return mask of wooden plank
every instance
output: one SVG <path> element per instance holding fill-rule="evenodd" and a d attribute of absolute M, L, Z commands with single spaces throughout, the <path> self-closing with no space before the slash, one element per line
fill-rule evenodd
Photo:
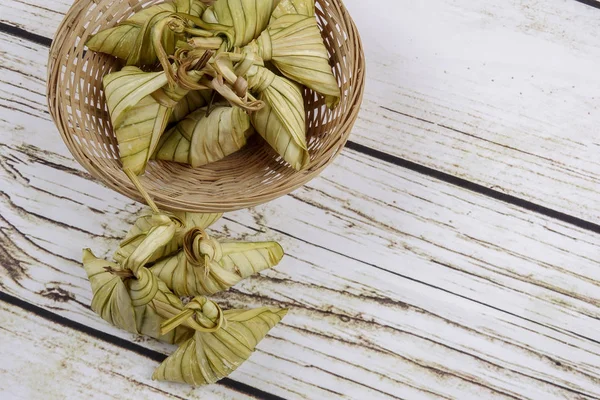
<path fill-rule="evenodd" d="M 596 71 L 600 58 L 598 18 L 600 10 L 572 1 L 549 1 L 519 0 L 508 4 L 485 0 L 475 2 L 464 0 L 451 2 L 435 0 L 424 5 L 418 2 L 389 0 L 376 7 L 368 7 L 356 0 L 345 0 L 346 4 L 360 29 L 365 46 L 368 76 L 364 103 L 352 139 L 356 142 L 523 199 L 596 223 L 600 222 L 600 205 L 596 200 L 599 194 L 600 164 L 597 160 L 600 114 L 597 109 L 600 80 Z M 50 39 L 70 4 L 71 0 L 50 0 L 42 6 L 38 1 L 7 0 L 0 5 L 0 21 Z"/>
<path fill-rule="evenodd" d="M 214 385 L 193 390 L 183 385 L 155 382 L 150 379 L 153 370 L 157 365 L 156 361 L 48 320 L 11 304 L 0 302 L 0 329 L 2 333 L 0 344 L 0 356 L 3 360 L 0 370 L 3 377 L 0 381 L 0 391 L 3 399 L 75 399 L 84 398 L 107 399 L 127 398 L 146 399 L 175 399 L 198 398 L 230 399 L 255 398 L 218 385 Z"/>
<path fill-rule="evenodd" d="M 598 294 L 598 235 L 521 210 L 347 150 L 323 176 L 293 194 L 256 209 L 232 213 L 215 227 L 217 233 L 257 240 L 271 238 L 281 241 L 288 255 L 280 267 L 243 283 L 219 298 L 228 306 L 288 305 L 292 310 L 282 325 L 232 378 L 289 398 L 336 396 L 357 398 L 426 397 L 464 398 L 469 396 L 562 398 L 599 397 Z M 108 326 L 89 311 L 90 292 L 79 262 L 81 247 L 92 246 L 99 255 L 108 256 L 141 207 L 94 182 L 68 156 L 43 108 L 43 79 L 36 66 L 45 50 L 11 37 L 2 37 L 1 46 L 22 48 L 21 58 L 3 58 L 1 78 L 15 85 L 0 85 L 0 130 L 4 133 L 0 155 L 2 188 L 1 204 L 3 261 L 2 285 L 5 291 L 91 327 L 159 351 L 169 351 L 152 340 L 143 341 Z"/>
<path fill-rule="evenodd" d="M 506 308 L 518 308 L 528 301 L 535 303 L 526 311 L 552 315 L 555 311 L 568 320 L 561 330 L 570 325 L 573 332 L 560 333 L 512 318 L 499 326 L 493 319 L 507 317 L 499 313 L 491 313 L 483 307 L 463 317 L 463 307 L 470 309 L 473 305 L 459 297 L 444 293 L 388 273 L 376 279 L 372 278 L 372 268 L 288 238 L 278 236 L 292 258 L 285 267 L 266 277 L 249 281 L 240 286 L 240 294 L 222 297 L 233 306 L 262 304 L 266 301 L 292 306 L 291 326 L 280 339 L 281 344 L 274 345 L 271 338 L 264 346 L 266 352 L 273 348 L 275 352 L 271 358 L 290 353 L 302 365 L 318 365 L 324 362 L 328 370 L 359 369 L 340 365 L 330 358 L 333 350 L 349 364 L 362 359 L 371 368 L 376 368 L 379 362 L 386 359 L 392 367 L 415 375 L 414 366 L 400 364 L 384 352 L 397 341 L 425 346 L 427 341 L 444 342 L 456 334 L 450 345 L 454 350 L 449 354 L 438 343 L 436 356 L 420 354 L 426 350 L 419 349 L 416 356 L 436 360 L 435 364 L 443 365 L 443 357 L 458 358 L 461 351 L 467 351 L 471 357 L 478 357 L 481 352 L 502 365 L 504 346 L 487 347 L 488 335 L 474 334 L 471 330 L 493 330 L 494 335 L 524 342 L 517 345 L 539 349 L 540 331 L 553 338 L 540 347 L 554 359 L 556 339 L 581 347 L 577 352 L 565 345 L 557 361 L 593 373 L 598 351 L 594 346 L 576 337 L 586 318 L 578 322 L 560 307 L 549 307 L 541 302 L 514 295 L 508 299 L 511 289 L 495 290 L 491 295 L 500 297 Z M 14 283 L 4 283 L 14 293 L 58 311 L 84 323 L 119 336 L 127 335 L 109 328 L 83 308 L 90 302 L 89 290 L 77 261 L 80 247 L 92 244 L 96 250 L 106 253 L 116 244 L 116 239 L 82 233 L 91 223 L 87 218 L 99 211 L 78 212 L 79 219 L 87 221 L 72 228 L 63 218 L 52 225 L 28 211 L 28 221 L 22 221 L 9 202 L 3 202 L 3 211 L 19 228 L 10 229 L 10 240 L 3 240 L 3 247 L 11 251 L 11 257 L 19 261 L 18 267 L 10 271 L 21 275 Z M 15 171 L 29 178 L 34 190 L 13 189 L 8 197 L 20 199 L 15 192 L 44 203 L 53 197 L 34 188 L 47 185 L 51 174 L 60 182 L 77 182 L 77 177 L 71 177 L 45 165 L 42 159 L 20 162 L 17 151 L 2 156 Z M 277 233 L 260 234 L 228 220 L 219 230 L 240 237 L 254 234 L 252 238 L 263 239 Z M 424 270 L 422 275 L 445 274 L 444 279 L 453 280 L 450 272 L 407 257 L 396 260 Z M 286 206 L 275 209 L 268 208 L 249 215 L 236 214 L 230 218 L 252 225 L 252 219 L 268 213 L 278 217 Z M 284 363 L 278 369 L 305 377 L 304 371 Z M 46 189 L 60 198 L 69 194 L 57 184 Z M 119 219 L 118 214 L 131 215 L 123 210 L 104 212 L 103 218 Z M 262 370 L 276 361 L 267 357 L 257 362 Z M 109 190 L 96 188 L 89 193 L 101 197 Z M 373 352 L 372 348 L 379 349 L 378 358 L 369 360 L 366 355 Z M 465 335 L 479 341 L 477 345 L 463 343 Z M 68 243 L 57 243 L 51 235 L 69 238 Z M 473 285 L 466 277 L 464 282 L 457 282 L 452 286 L 463 285 L 469 287 Z M 418 377 L 429 386 L 431 377 L 426 374 Z M 328 379 L 319 373 L 314 383 L 319 384 Z M 459 328 L 447 327 L 447 319 L 459 324 Z M 300 202 L 289 204 L 299 210 L 306 206 Z M 491 289 L 480 284 L 475 289 L 480 292 Z M 330 390 L 340 390 L 341 383 L 333 383 Z M 320 265 L 339 266 L 333 270 L 323 269 Z M 454 373 L 453 368 L 464 369 L 458 366 L 447 367 L 447 373 Z M 314 192 L 307 192 L 303 197 L 314 197 Z M 514 323 L 523 327 L 514 333 Z M 536 335 L 527 334 L 528 329 L 535 329 Z M 393 371 L 385 371 L 388 376 L 395 377 Z M 308 355 L 319 349 L 312 360 Z M 26 204 L 21 204 L 24 211 L 31 208 Z M 479 293 L 480 300 L 491 302 Z M 61 215 L 44 212 L 42 216 Z M 587 322 L 591 332 L 596 326 Z M 362 382 L 370 384 L 373 376 Z M 378 331 L 392 328 L 387 334 Z M 404 350 L 397 350 L 393 354 L 403 354 Z M 301 222 L 284 220 L 285 224 Z M 447 303 L 458 305 L 448 309 Z M 345 344 L 349 335 L 351 345 Z M 429 284 L 440 285 L 439 280 Z M 307 233 L 315 237 L 315 231 Z"/>
<path fill-rule="evenodd" d="M 53 38 L 55 32 L 60 22 L 73 3 L 73 1 L 67 0 L 49 1 L 45 2 L 35 1 L 8 0 L 10 2 L 2 3 L 0 10 L 0 23 L 5 24 L 19 28 L 34 34 L 40 35 L 49 38 Z"/>
<path fill-rule="evenodd" d="M 377 8 L 356 8 L 354 15 L 366 45 L 369 76 L 364 106 L 353 138 L 360 143 L 542 205 L 595 222 L 600 221 L 600 207 L 596 201 L 599 189 L 600 165 L 597 158 L 600 115 L 597 108 L 600 83 L 595 67 L 600 61 L 600 48 L 598 44 L 600 11 L 575 2 L 522 0 L 508 3 L 490 1 L 440 1 L 424 3 L 404 1 L 387 2 L 388 12 L 380 13 Z M 379 29 L 370 29 L 375 20 Z"/>

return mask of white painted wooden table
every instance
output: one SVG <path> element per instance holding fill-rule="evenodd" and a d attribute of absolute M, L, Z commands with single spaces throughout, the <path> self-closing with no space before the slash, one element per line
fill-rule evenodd
<path fill-rule="evenodd" d="M 89 246 L 106 258 L 143 207 L 95 182 L 69 155 L 47 113 L 44 96 L 48 45 L 71 0 L 2 0 L 0 7 L 0 343 L 0 399 L 308 398 L 405 399 L 438 398 L 599 399 L 600 391 L 600 3 L 594 0 L 477 0 L 384 0 L 369 9 L 370 2 L 346 1 L 362 34 L 369 69 L 364 103 L 348 148 L 322 176 L 286 197 L 257 208 L 228 214 L 215 228 L 236 238 L 279 240 L 288 252 L 281 266 L 246 281 L 219 298 L 228 306 L 285 305 L 292 310 L 245 365 L 222 383 L 199 389 L 150 381 L 152 370 L 173 348 L 112 328 L 89 310 L 91 292 L 80 264 L 81 248 Z"/>

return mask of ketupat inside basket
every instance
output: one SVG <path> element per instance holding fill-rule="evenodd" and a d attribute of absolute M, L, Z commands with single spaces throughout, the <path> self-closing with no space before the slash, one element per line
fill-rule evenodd
<path fill-rule="evenodd" d="M 160 208 L 204 212 L 223 212 L 259 205 L 286 194 L 308 182 L 323 170 L 343 148 L 356 119 L 364 88 L 365 63 L 360 39 L 356 28 L 341 0 L 316 0 L 316 17 L 329 53 L 334 74 L 340 84 L 342 95 L 340 104 L 332 110 L 327 108 L 322 97 L 309 90 L 305 90 L 307 137 L 311 160 L 308 168 L 299 172 L 292 169 L 267 145 L 256 134 L 245 148 L 219 161 L 200 168 L 195 168 L 171 162 L 151 161 L 141 182 Z M 50 112 L 67 146 L 75 158 L 94 176 L 115 190 L 131 198 L 142 200 L 136 189 L 122 170 L 116 139 L 111 126 L 102 87 L 102 76 L 119 68 L 119 60 L 110 56 L 86 50 L 85 43 L 91 35 L 128 18 L 135 12 L 159 2 L 155 0 L 78 0 L 71 8 L 57 31 L 50 53 L 48 72 L 48 99 Z"/>

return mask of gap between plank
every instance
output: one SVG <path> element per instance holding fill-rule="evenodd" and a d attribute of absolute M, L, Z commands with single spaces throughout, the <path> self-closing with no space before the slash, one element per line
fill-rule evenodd
<path fill-rule="evenodd" d="M 129 341 L 114 336 L 79 323 L 59 315 L 3 292 L 0 292 L 0 300 L 34 314 L 50 321 L 81 332 L 98 339 L 141 355 L 159 363 L 166 359 L 166 355 L 156 351 L 148 349 Z M 267 400 L 286 400 L 280 397 L 243 383 L 228 378 L 224 378 L 216 383 L 251 396 Z"/>
<path fill-rule="evenodd" d="M 490 188 L 420 164 L 360 144 L 352 141 L 348 141 L 346 146 L 350 149 L 379 160 L 396 165 L 433 178 L 503 202 L 517 206 L 536 213 L 573 225 L 585 230 L 600 234 L 600 225 L 565 213 L 548 208 L 512 195 L 506 194 Z M 0 31 L 50 48 L 52 43 L 52 39 L 36 34 L 31 33 L 21 28 L 10 25 L 4 23 L 0 23 Z M 600 9 L 600 1 L 592 0 L 574 0 L 580 2 Z"/>
<path fill-rule="evenodd" d="M 413 171 L 485 196 L 555 219 L 578 227 L 592 232 L 600 234 L 600 225 L 568 214 L 551 209 L 518 197 L 500 192 L 477 183 L 434 169 L 363 145 L 348 140 L 346 147 L 355 151 Z"/>
<path fill-rule="evenodd" d="M 21 28 L 11 25 L 3 23 L 0 23 L 0 32 L 8 34 L 39 44 L 46 47 L 50 47 L 52 43 L 52 39 L 37 34 L 31 33 Z"/>
<path fill-rule="evenodd" d="M 600 1 L 594 0 L 574 0 L 576 1 L 589 6 L 600 9 Z"/>

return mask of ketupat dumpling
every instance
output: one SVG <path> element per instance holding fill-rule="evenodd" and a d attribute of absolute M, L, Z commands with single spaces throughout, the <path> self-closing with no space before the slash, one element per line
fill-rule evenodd
<path fill-rule="evenodd" d="M 163 361 L 153 374 L 153 379 L 185 383 L 195 386 L 205 385 L 214 383 L 230 374 L 249 358 L 258 344 L 274 326 L 278 324 L 287 313 L 287 309 L 264 307 L 255 309 L 222 311 L 217 304 L 203 297 L 197 297 L 185 306 L 186 310 L 179 316 L 163 324 L 165 330 L 172 329 L 184 321 L 194 318 L 195 322 L 203 327 L 195 332 L 193 337 L 182 343 L 177 350 Z"/>
<path fill-rule="evenodd" d="M 283 75 L 325 96 L 328 107 L 333 107 L 339 102 L 340 94 L 340 88 L 330 65 L 330 58 L 325 46 L 314 16 L 310 16 L 295 14 L 285 14 L 274 20 L 260 36 L 260 37 L 244 48 L 244 52 L 255 52 L 265 61 L 271 61 Z"/>
<path fill-rule="evenodd" d="M 183 245 L 183 239 L 185 234 L 190 230 L 196 228 L 205 229 L 221 218 L 222 213 L 196 213 L 180 211 L 173 212 L 161 212 L 144 215 L 136 219 L 134 224 L 115 252 L 113 257 L 118 263 L 123 264 L 139 246 L 143 245 L 144 241 L 148 240 L 148 236 L 152 235 L 153 231 L 162 226 L 173 225 L 173 234 L 166 233 L 167 237 L 166 244 L 158 247 L 155 242 L 147 253 L 140 256 L 148 263 L 173 254 L 177 252 Z"/>
<path fill-rule="evenodd" d="M 277 2 L 270 0 L 218 0 L 202 14 L 202 19 L 208 23 L 232 26 L 233 28 L 230 46 L 235 47 L 240 47 L 245 45 L 260 35 L 261 32 L 266 28 L 274 8 Z"/>
<path fill-rule="evenodd" d="M 181 13 L 199 17 L 208 6 L 199 0 L 169 0 L 141 10 L 137 12 L 128 19 L 111 28 L 103 30 L 94 35 L 86 42 L 86 46 L 94 51 L 110 54 L 126 61 L 127 65 L 141 66 L 154 64 L 157 60 L 157 54 L 152 43 L 152 36 L 153 30 L 157 23 L 175 13 Z M 163 32 L 162 44 L 167 52 L 171 55 L 175 48 L 175 42 L 183 37 L 166 28 Z"/>
<path fill-rule="evenodd" d="M 190 327 L 180 326 L 168 333 L 162 335 L 160 327 L 162 323 L 183 310 L 183 305 L 180 299 L 176 296 L 159 280 L 145 268 L 139 269 L 136 275 L 129 271 L 123 270 L 120 265 L 96 258 L 89 249 L 84 249 L 83 254 L 83 265 L 91 285 L 93 294 L 91 308 L 105 320 L 115 326 L 133 333 L 142 334 L 170 343 L 178 343 L 189 338 L 194 334 Z"/>
<path fill-rule="evenodd" d="M 169 117 L 168 108 L 156 101 L 152 94 L 167 84 L 167 75 L 163 72 L 147 73 L 136 67 L 125 67 L 120 71 L 109 74 L 103 77 L 104 90 L 111 120 L 119 146 L 119 153 L 124 169 L 128 169 L 138 175 L 144 172 L 153 144 L 158 142 L 158 139 L 166 127 Z"/>
<path fill-rule="evenodd" d="M 202 108 L 190 114 L 169 131 L 164 134 L 160 141 L 155 154 L 155 159 L 172 161 L 189 164 L 194 167 L 205 165 L 219 160 L 239 150 L 245 145 L 247 140 L 254 132 L 248 114 L 238 107 L 217 106 L 212 108 L 207 117 L 207 108 Z"/>
<path fill-rule="evenodd" d="M 149 270 L 155 274 L 176 294 L 182 296 L 211 295 L 228 289 L 248 277 L 268 268 L 273 267 L 279 263 L 284 255 L 283 248 L 276 242 L 248 242 L 226 241 L 220 242 L 210 237 L 202 229 L 193 229 L 186 234 L 183 247 L 179 252 L 170 256 L 157 261 Z"/>
<path fill-rule="evenodd" d="M 210 101 L 213 92 L 210 90 L 192 90 L 180 101 L 177 104 L 174 108 L 168 123 L 175 123 L 181 121 L 191 113 L 207 105 Z"/>
<path fill-rule="evenodd" d="M 296 170 L 300 170 L 306 167 L 310 161 L 306 139 L 306 130 L 304 101 L 300 86 L 283 77 L 278 76 L 266 68 L 254 65 L 247 74 L 248 84 L 251 91 L 258 93 L 258 98 L 266 104 L 263 108 L 251 114 L 251 122 L 256 130 L 277 152 L 287 162 Z"/>
<path fill-rule="evenodd" d="M 167 75 L 165 71 L 157 72 L 145 72 L 136 67 L 128 66 L 119 71 L 104 75 L 103 82 L 108 109 L 119 147 L 119 152 L 124 170 L 129 170 L 138 176 L 144 173 L 148 160 L 156 148 L 160 137 L 165 130 L 175 107 L 190 91 L 177 86 L 169 88 Z M 199 71 L 190 71 L 187 79 L 199 80 L 203 73 Z"/>

